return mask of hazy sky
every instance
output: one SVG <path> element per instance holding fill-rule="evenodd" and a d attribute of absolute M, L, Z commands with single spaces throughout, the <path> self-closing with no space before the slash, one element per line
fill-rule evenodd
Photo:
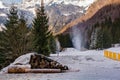
<path fill-rule="evenodd" d="M 0 0 L 6 3 L 19 3 L 23 0 Z"/>

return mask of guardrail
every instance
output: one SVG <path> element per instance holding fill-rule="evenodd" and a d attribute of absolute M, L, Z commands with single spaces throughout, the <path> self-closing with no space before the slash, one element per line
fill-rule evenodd
<path fill-rule="evenodd" d="M 113 52 L 111 51 L 105 50 L 104 52 L 104 56 L 111 59 L 120 61 L 120 53 Z"/>

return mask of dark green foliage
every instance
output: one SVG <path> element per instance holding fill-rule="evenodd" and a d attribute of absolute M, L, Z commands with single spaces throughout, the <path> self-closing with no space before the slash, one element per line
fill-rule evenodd
<path fill-rule="evenodd" d="M 102 49 L 111 47 L 111 38 L 108 32 L 106 31 L 108 30 L 105 30 L 99 29 L 97 33 L 96 44 L 95 43 L 95 48 L 100 49 Z"/>
<path fill-rule="evenodd" d="M 51 43 L 55 42 L 54 41 L 53 42 L 54 38 L 50 30 L 49 31 L 48 18 L 44 11 L 44 7 L 42 6 L 41 8 L 37 8 L 36 13 L 37 16 L 36 17 L 33 22 L 33 32 L 32 30 L 33 34 L 33 42 L 34 50 L 38 53 L 48 56 L 49 56 L 50 53 L 54 51 L 53 46 L 51 46 L 55 44 L 50 45 L 52 44 Z"/>
<path fill-rule="evenodd" d="M 102 49 L 111 47 L 112 44 L 120 43 L 120 18 L 116 19 L 112 22 L 111 18 L 110 17 L 106 18 L 104 22 L 98 24 L 97 22 L 93 27 L 94 30 L 97 30 L 96 36 L 97 34 L 96 41 L 96 45 L 93 47 L 96 49 Z"/>
<path fill-rule="evenodd" d="M 5 55 L 4 55 L 2 50 L 2 46 L 0 45 L 0 69 L 3 68 L 3 65 L 5 61 Z M 4 33 L 0 32 L 0 44 L 1 44 L 1 40 L 3 36 L 3 34 Z"/>
<path fill-rule="evenodd" d="M 4 67 L 4 65 L 3 65 L 5 62 L 5 55 L 0 52 L 0 69 Z"/>
<path fill-rule="evenodd" d="M 70 35 L 68 34 L 66 35 L 60 35 L 58 36 L 60 43 L 61 47 L 64 48 L 69 47 L 73 47 L 72 40 L 71 42 Z"/>
<path fill-rule="evenodd" d="M 4 60 L 5 62 L 2 64 L 0 65 L 4 65 L 1 67 L 5 66 L 4 67 L 8 65 L 12 62 L 18 57 L 21 55 L 26 53 L 30 51 L 31 50 L 30 45 L 31 45 L 30 42 L 30 38 L 29 40 L 30 34 L 30 30 L 31 29 L 27 28 L 26 21 L 25 22 L 24 18 L 21 17 L 21 19 L 18 18 L 17 12 L 17 8 L 13 6 L 12 6 L 9 12 L 10 12 L 8 16 L 9 19 L 7 21 L 5 25 L 6 27 L 7 28 L 2 30 L 4 31 L 2 31 L 0 37 L 1 35 L 0 40 L 0 60 L 2 61 L 1 64 Z"/>
<path fill-rule="evenodd" d="M 31 29 L 29 28 L 28 28 L 26 23 L 27 23 L 25 19 L 23 14 L 22 14 L 19 20 L 18 27 L 17 35 L 18 41 L 17 39 L 18 43 L 18 46 L 17 44 L 18 51 L 16 52 L 20 55 L 30 52 L 32 49 L 32 44 L 31 46 L 32 42 L 31 37 L 31 31 L 30 33 Z"/>
<path fill-rule="evenodd" d="M 56 53 L 56 46 L 55 35 L 54 37 L 52 33 L 51 33 L 49 38 L 49 42 L 50 52 L 55 53 Z"/>
<path fill-rule="evenodd" d="M 8 17 L 9 19 L 6 24 L 5 23 L 6 28 L 3 33 L 4 35 L 3 40 L 4 38 L 3 42 L 4 46 L 3 44 L 4 50 L 2 51 L 6 51 L 4 53 L 8 56 L 6 57 L 11 63 L 11 61 L 15 61 L 14 60 L 17 56 L 17 52 L 18 38 L 17 34 L 18 28 L 18 19 L 19 21 L 17 13 L 17 8 L 13 6 L 12 6 L 9 12 L 11 13 L 8 15 Z"/>
<path fill-rule="evenodd" d="M 14 61 L 15 57 L 16 59 L 17 52 L 17 48 L 16 50 L 17 46 L 16 48 L 17 44 L 17 32 L 16 34 L 18 27 L 18 22 L 17 9 L 16 8 L 12 6 L 10 10 L 10 14 L 8 15 L 9 21 L 8 19 L 5 25 L 6 26 L 6 30 L 5 28 L 2 32 L 1 31 L 2 35 L 0 42 L 0 46 L 1 56 L 5 56 L 5 59 L 4 66 L 8 65 L 10 62 Z"/>
<path fill-rule="evenodd" d="M 113 44 L 118 43 L 120 43 L 120 18 L 119 18 L 117 19 L 116 19 L 112 25 L 114 27 L 111 27 L 112 42 Z"/>

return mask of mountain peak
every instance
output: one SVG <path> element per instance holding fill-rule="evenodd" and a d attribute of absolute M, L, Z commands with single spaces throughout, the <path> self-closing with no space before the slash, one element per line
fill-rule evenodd
<path fill-rule="evenodd" d="M 46 0 L 44 1 L 45 5 L 61 4 L 66 4 L 64 5 L 72 4 L 73 5 L 87 7 L 88 6 L 95 1 L 97 0 L 73 0 L 75 1 L 71 0 Z M 23 3 L 29 3 L 40 4 L 40 1 L 42 0 L 23 0 Z"/>

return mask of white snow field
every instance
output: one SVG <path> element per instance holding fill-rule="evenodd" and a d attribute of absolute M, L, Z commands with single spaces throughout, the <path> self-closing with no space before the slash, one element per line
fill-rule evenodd
<path fill-rule="evenodd" d="M 103 50 L 98 51 L 96 50 L 80 51 L 76 50 L 72 48 L 69 48 L 64 51 L 59 53 L 59 54 L 60 55 L 52 54 L 50 58 L 54 59 L 63 64 L 68 66 L 70 69 L 70 70 L 64 73 L 56 73 L 52 74 L 46 73 L 48 74 L 39 73 L 35 74 L 35 73 L 16 74 L 12 74 L 2 73 L 0 75 L 0 80 L 120 80 L 120 61 L 110 60 L 112 59 L 105 58 L 103 54 Z M 26 55 L 27 59 L 26 60 L 24 55 L 23 57 L 17 59 L 14 63 L 17 62 L 24 62 L 24 64 L 28 63 L 29 57 L 31 53 Z M 120 47 L 116 47 L 118 48 L 111 48 L 108 50 L 112 50 L 115 51 L 120 52 Z M 23 60 L 24 58 L 25 62 L 20 60 Z"/>

